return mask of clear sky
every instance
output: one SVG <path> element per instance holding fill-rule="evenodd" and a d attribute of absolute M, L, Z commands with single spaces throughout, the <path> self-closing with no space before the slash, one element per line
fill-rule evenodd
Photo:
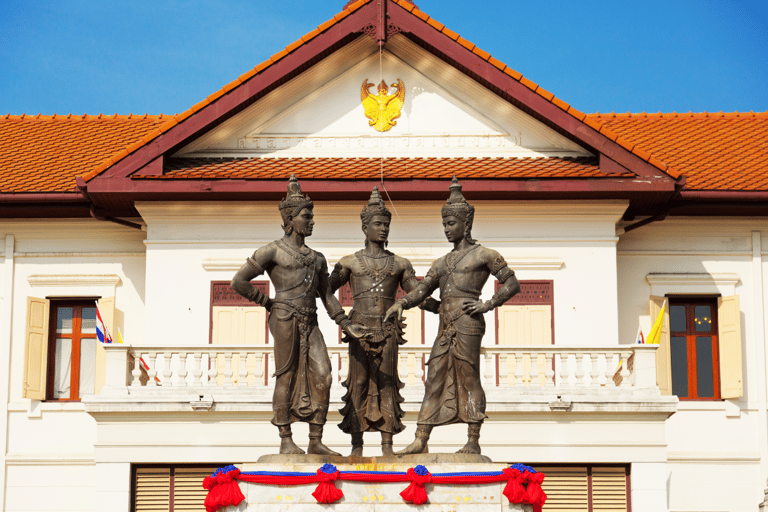
<path fill-rule="evenodd" d="M 339 12 L 347 0 L 290 0 L 274 1 L 252 0 L 120 0 L 1 0 L 0 5 L 0 113 L 22 114 L 175 113 L 184 111 Z M 641 2 L 605 1 L 415 0 L 423 11 L 583 112 L 768 111 L 768 1 L 708 0 L 648 0 Z"/>

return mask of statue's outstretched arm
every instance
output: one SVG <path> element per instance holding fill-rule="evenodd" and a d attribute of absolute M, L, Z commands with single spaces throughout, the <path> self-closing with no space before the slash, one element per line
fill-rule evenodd
<path fill-rule="evenodd" d="M 349 268 L 345 268 L 341 263 L 337 263 L 334 268 L 329 277 L 329 284 L 332 293 L 336 291 L 349 281 L 350 275 L 351 272 Z"/>

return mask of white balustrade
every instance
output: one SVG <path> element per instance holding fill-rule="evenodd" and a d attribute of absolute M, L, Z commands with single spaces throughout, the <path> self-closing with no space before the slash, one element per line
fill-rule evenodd
<path fill-rule="evenodd" d="M 567 347 L 555 345 L 527 346 L 493 345 L 481 349 L 480 376 L 486 389 L 501 388 L 524 390 L 532 388 L 591 389 L 610 388 L 630 391 L 634 388 L 655 388 L 655 351 L 657 346 L 647 345 L 604 347 Z M 265 376 L 265 362 L 274 360 L 271 345 L 212 345 L 188 347 L 133 347 L 126 345 L 108 345 L 108 366 L 107 385 L 113 388 L 164 387 L 270 387 L 274 384 L 273 369 Z M 431 346 L 400 346 L 397 364 L 401 381 L 423 386 L 424 371 L 421 362 L 428 357 Z M 338 393 L 349 372 L 349 358 L 347 345 L 328 347 L 332 368 L 333 388 Z M 129 368 L 132 355 L 135 366 Z M 142 366 L 142 357 L 149 367 Z M 121 377 L 120 368 L 126 369 Z"/>

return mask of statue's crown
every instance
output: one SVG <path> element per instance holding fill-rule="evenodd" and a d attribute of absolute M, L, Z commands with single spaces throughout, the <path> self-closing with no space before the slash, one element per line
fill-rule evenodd
<path fill-rule="evenodd" d="M 391 219 L 391 212 L 387 209 L 383 200 L 378 190 L 378 186 L 374 186 L 367 205 L 363 209 L 361 213 L 361 219 L 363 224 L 367 224 L 375 215 L 382 215 Z"/>
<path fill-rule="evenodd" d="M 467 202 L 462 193 L 462 186 L 458 183 L 458 179 L 454 175 L 450 188 L 449 186 L 450 194 L 448 200 L 441 210 L 442 217 L 455 216 L 461 219 L 465 222 L 472 222 L 474 213 L 474 207 Z"/>
<path fill-rule="evenodd" d="M 287 192 L 287 196 L 280 202 L 279 207 L 280 210 L 284 210 L 288 209 L 292 210 L 292 215 L 296 216 L 302 209 L 307 208 L 312 209 L 314 205 L 312 200 L 307 196 L 303 195 L 298 181 L 293 172 L 290 177 Z"/>

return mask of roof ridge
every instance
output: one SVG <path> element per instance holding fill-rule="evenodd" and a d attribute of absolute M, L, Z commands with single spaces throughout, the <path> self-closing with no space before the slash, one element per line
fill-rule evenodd
<path fill-rule="evenodd" d="M 69 120 L 82 120 L 105 119 L 124 119 L 139 120 L 143 119 L 162 120 L 176 116 L 165 114 L 150 114 L 146 113 L 142 115 L 135 115 L 131 113 L 127 115 L 115 114 L 110 115 L 96 114 L 58 114 L 44 115 L 40 113 L 36 115 L 29 115 L 25 113 L 18 115 L 8 113 L 4 115 L 0 115 L 0 119 L 13 120 L 41 120 L 45 121 L 56 120 L 64 121 Z"/>
<path fill-rule="evenodd" d="M 604 117 L 608 116 L 617 117 L 703 117 L 768 117 L 768 111 L 762 112 L 753 112 L 755 111 L 743 112 L 738 111 L 730 112 L 707 112 L 709 111 L 695 112 L 690 111 L 688 112 L 660 112 L 650 113 L 645 112 L 635 113 L 630 112 L 622 113 L 611 112 L 605 113 L 598 112 L 586 114 L 589 117 Z"/>

